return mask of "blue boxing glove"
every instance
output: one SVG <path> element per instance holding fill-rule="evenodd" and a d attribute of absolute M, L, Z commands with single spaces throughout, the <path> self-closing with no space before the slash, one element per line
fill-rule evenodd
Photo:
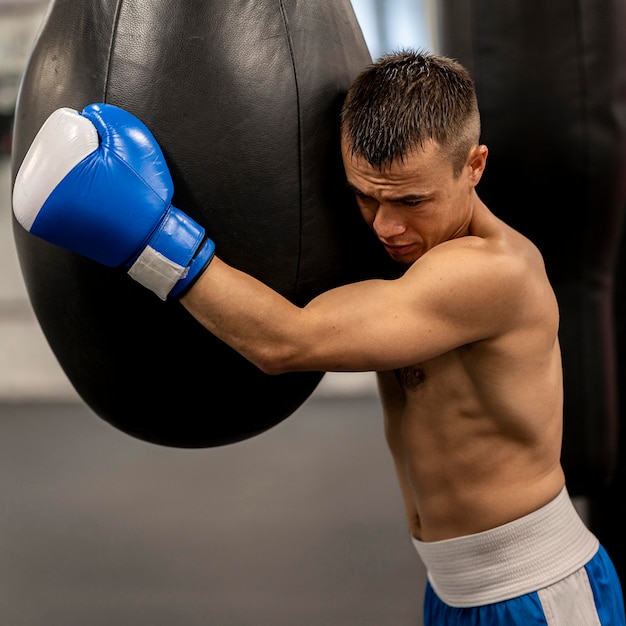
<path fill-rule="evenodd" d="M 81 112 L 62 107 L 51 114 L 34 139 L 17 174 L 13 191 L 13 210 L 18 221 L 26 230 L 43 239 L 111 267 L 126 267 L 130 276 L 163 299 L 180 297 L 212 260 L 215 246 L 200 225 L 172 205 L 173 183 L 163 154 L 156 140 L 144 124 L 129 112 L 109 104 L 91 104 Z"/>

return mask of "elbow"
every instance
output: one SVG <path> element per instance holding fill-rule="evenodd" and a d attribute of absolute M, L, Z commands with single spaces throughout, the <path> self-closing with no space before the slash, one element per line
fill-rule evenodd
<path fill-rule="evenodd" d="M 272 362 L 263 362 L 256 364 L 259 369 L 265 374 L 272 376 L 280 375 L 281 374 L 288 373 L 290 370 L 279 367 L 278 365 Z"/>
<path fill-rule="evenodd" d="M 274 348 L 261 353 L 257 353 L 251 361 L 265 374 L 273 376 L 292 372 L 301 371 L 303 368 L 302 364 L 295 354 L 279 353 Z"/>
<path fill-rule="evenodd" d="M 288 365 L 281 360 L 276 358 L 258 358 L 253 361 L 256 366 L 265 374 L 272 376 L 288 373 L 296 370 L 287 366 Z"/>

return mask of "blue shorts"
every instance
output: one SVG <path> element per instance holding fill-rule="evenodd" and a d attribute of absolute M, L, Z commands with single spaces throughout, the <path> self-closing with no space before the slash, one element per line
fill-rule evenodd
<path fill-rule="evenodd" d="M 424 626 L 626 626 L 623 595 L 616 571 L 607 553 L 581 520 L 565 488 L 554 500 L 537 511 L 505 525 L 481 533 L 435 542 L 412 540 L 427 569 L 428 581 L 424 602 Z"/>

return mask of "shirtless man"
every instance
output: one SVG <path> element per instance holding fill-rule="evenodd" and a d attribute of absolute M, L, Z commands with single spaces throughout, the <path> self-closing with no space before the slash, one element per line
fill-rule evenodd
<path fill-rule="evenodd" d="M 479 143 L 480 119 L 473 83 L 464 67 L 444 57 L 406 51 L 386 56 L 364 70 L 351 87 L 342 112 L 342 154 L 348 183 L 354 192 L 362 216 L 393 259 L 407 267 L 401 277 L 391 280 L 368 280 L 327 291 L 299 308 L 255 279 L 224 263 L 214 252 L 213 242 L 178 234 L 195 231 L 193 221 L 177 210 L 175 221 L 166 201 L 162 221 L 175 227 L 162 229 L 137 259 L 136 245 L 146 246 L 144 231 L 120 257 L 131 276 L 163 297 L 176 297 L 199 322 L 268 374 L 301 371 L 377 371 L 388 444 L 393 456 L 413 541 L 429 572 L 423 619 L 426 626 L 477 624 L 546 624 L 550 626 L 625 625 L 624 606 L 619 581 L 607 554 L 577 515 L 568 496 L 560 460 L 563 400 L 558 307 L 538 249 L 526 238 L 499 220 L 480 199 L 476 189 L 486 166 L 488 149 Z M 102 261 L 98 255 L 56 232 L 75 229 L 57 227 L 67 218 L 61 199 L 87 186 L 76 162 L 68 163 L 62 180 L 52 194 L 33 200 L 31 190 L 41 186 L 42 151 L 58 161 L 62 145 L 50 134 L 36 138 L 15 183 L 14 208 L 18 220 L 33 233 Z M 81 203 L 92 212 L 95 232 L 112 211 L 90 189 Z M 72 132 L 86 117 L 71 111 L 61 123 L 64 135 L 82 134 Z M 115 128 L 115 115 L 99 104 L 92 123 Z M 119 246 L 116 236 L 100 235 L 105 249 Z M 121 217 L 116 228 L 125 234 L 135 228 Z M 168 258 L 187 272 L 169 274 Z M 130 135 L 122 141 L 136 148 Z"/>

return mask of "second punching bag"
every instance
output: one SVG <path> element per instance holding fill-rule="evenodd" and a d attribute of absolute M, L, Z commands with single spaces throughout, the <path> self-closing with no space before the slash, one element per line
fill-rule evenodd
<path fill-rule="evenodd" d="M 542 253 L 562 311 L 560 333 L 564 375 L 564 432 L 563 463 L 571 495 L 588 495 L 607 484 L 616 464 L 618 415 L 615 319 L 613 313 L 613 280 L 626 204 L 626 59 L 624 33 L 626 6 L 625 0 L 554 0 L 547 2 L 480 0 L 470 3 L 461 0 L 444 0 L 441 4 L 441 52 L 457 58 L 470 69 L 476 85 L 483 118 L 483 141 L 489 148 L 489 163 L 479 191 L 491 210 L 536 243 Z"/>
<path fill-rule="evenodd" d="M 52 0 L 24 75 L 16 109 L 12 166 L 14 177 L 34 136 L 48 115 L 61 106 L 80 110 L 91 102 L 106 102 L 125 108 L 142 120 L 159 141 L 174 177 L 174 204 L 204 226 L 225 261 L 261 279 L 295 303 L 303 304 L 320 292 L 341 283 L 384 272 L 385 258 L 361 221 L 344 183 L 338 143 L 338 115 L 346 89 L 370 57 L 349 0 L 228 0 L 224 2 L 152 0 Z M 204 447 L 232 443 L 257 434 L 285 419 L 310 395 L 323 375 L 318 372 L 267 376 L 199 326 L 176 301 L 163 303 L 120 271 L 104 267 L 39 240 L 15 224 L 14 231 L 18 255 L 31 303 L 49 344 L 77 392 L 97 415 L 130 435 L 159 444 L 182 447 Z M 370 266 L 356 266 L 356 260 L 371 259 Z"/>

